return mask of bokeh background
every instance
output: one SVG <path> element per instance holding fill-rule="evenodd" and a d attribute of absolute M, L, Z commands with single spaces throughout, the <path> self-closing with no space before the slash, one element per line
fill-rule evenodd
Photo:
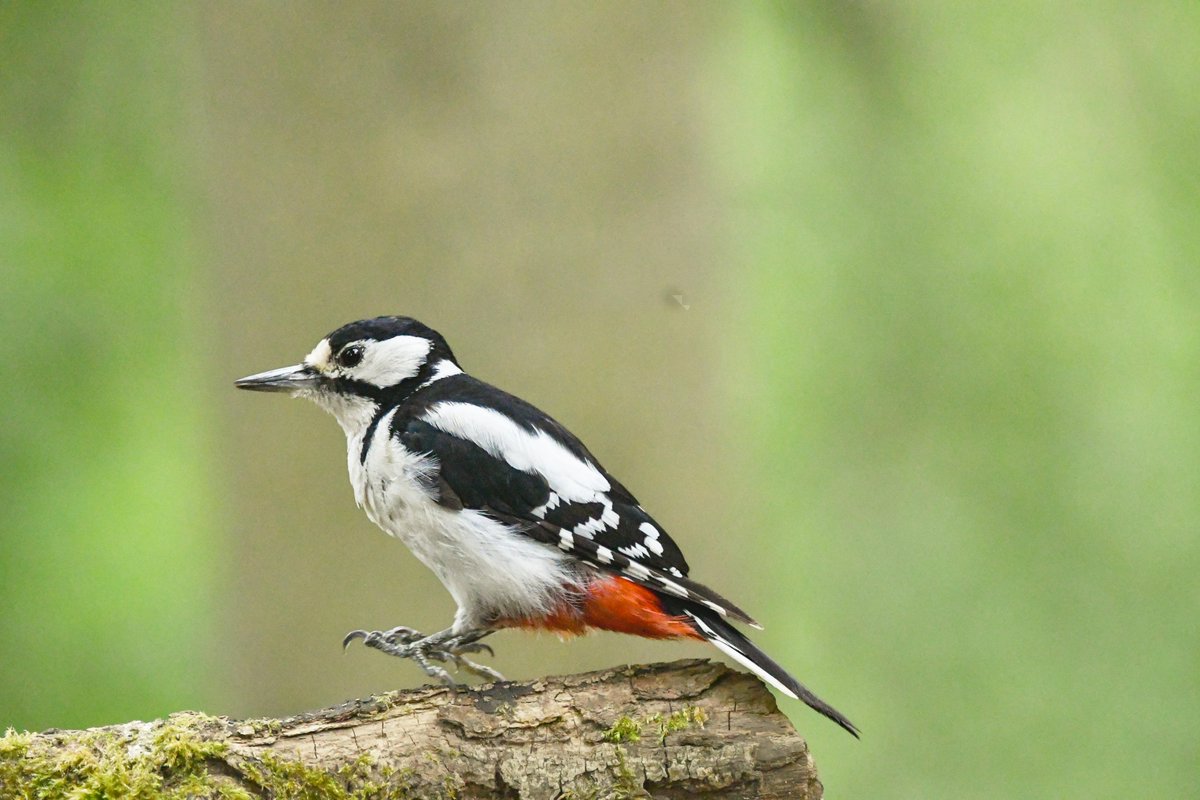
<path fill-rule="evenodd" d="M 297 361 L 327 330 L 364 315 L 410 313 L 444 332 L 467 369 L 530 399 L 572 427 L 686 547 L 695 575 L 733 596 L 767 624 L 760 643 L 862 727 L 860 743 L 792 701 L 782 703 L 811 744 L 830 797 L 1180 797 L 1194 795 L 1200 751 L 1200 4 L 1091 2 L 1087 4 L 821 3 L 4 3 L 0 17 L 0 728 L 84 727 L 190 708 L 236 716 L 289 713 L 420 681 L 416 669 L 360 649 L 340 652 L 345 630 L 405 623 L 433 631 L 451 618 L 452 603 L 435 579 L 353 507 L 339 428 L 310 404 L 233 391 L 233 378 Z M 496 663 L 510 678 L 706 654 L 704 647 L 599 636 L 574 642 L 503 632 Z"/>

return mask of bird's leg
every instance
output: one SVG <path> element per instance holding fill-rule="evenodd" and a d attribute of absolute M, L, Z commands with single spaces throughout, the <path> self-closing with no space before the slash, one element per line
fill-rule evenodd
<path fill-rule="evenodd" d="M 481 652 L 493 653 L 492 649 L 478 640 L 491 633 L 492 629 L 477 629 L 459 633 L 453 627 L 428 636 L 406 627 L 400 626 L 387 631 L 373 631 L 357 630 L 349 632 L 343 639 L 343 648 L 356 639 L 362 639 L 365 645 L 391 655 L 414 660 L 428 675 L 452 687 L 457 684 L 447 671 L 431 662 L 450 663 L 486 679 L 496 681 L 505 680 L 499 672 L 466 658 L 463 654 Z"/>

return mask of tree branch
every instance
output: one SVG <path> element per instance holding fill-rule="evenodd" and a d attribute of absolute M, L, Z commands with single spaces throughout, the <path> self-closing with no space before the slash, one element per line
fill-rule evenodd
<path fill-rule="evenodd" d="M 449 691 L 432 687 L 391 693 L 285 719 L 236 721 L 184 712 L 163 720 L 84 730 L 21 734 L 10 731 L 0 742 L 0 788 L 3 797 L 58 796 L 280 798 L 370 797 L 389 798 L 529 798 L 535 800 L 600 800 L 604 798 L 781 798 L 814 800 L 823 794 L 808 748 L 758 679 L 711 662 L 690 660 Z"/>

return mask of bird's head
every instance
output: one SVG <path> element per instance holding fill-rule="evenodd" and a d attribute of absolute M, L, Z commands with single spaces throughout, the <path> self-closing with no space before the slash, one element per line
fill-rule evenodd
<path fill-rule="evenodd" d="M 409 317 L 389 316 L 358 321 L 342 326 L 322 339 L 300 363 L 241 378 L 234 384 L 239 388 L 257 391 L 285 392 L 310 399 L 333 414 L 349 433 L 366 425 L 380 406 L 400 401 L 426 382 L 461 372 L 451 350 L 440 333 Z"/>

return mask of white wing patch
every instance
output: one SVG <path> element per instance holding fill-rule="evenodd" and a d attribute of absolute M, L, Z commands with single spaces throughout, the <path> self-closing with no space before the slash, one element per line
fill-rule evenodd
<path fill-rule="evenodd" d="M 687 598 L 691 595 L 684 587 L 674 582 L 661 577 L 658 581 L 662 588 L 669 593 L 682 598 Z"/>
<path fill-rule="evenodd" d="M 502 459 L 512 467 L 527 473 L 540 474 L 559 497 L 568 502 L 600 502 L 606 500 L 603 494 L 611 488 L 609 482 L 594 465 L 577 457 L 543 430 L 528 430 L 506 415 L 496 410 L 464 402 L 444 401 L 431 406 L 421 417 L 423 421 L 444 432 L 472 442 L 493 456 Z"/>
<path fill-rule="evenodd" d="M 551 491 L 545 503 L 532 509 L 530 513 L 539 519 L 544 519 L 546 514 L 559 506 L 560 500 L 557 493 Z"/>
<path fill-rule="evenodd" d="M 635 562 L 630 562 L 622 571 L 626 574 L 635 579 L 644 581 L 650 579 L 651 573 L 648 568 Z"/>
<path fill-rule="evenodd" d="M 617 551 L 635 560 L 648 557 L 649 553 L 642 543 L 619 547 Z"/>
<path fill-rule="evenodd" d="M 594 538 L 595 534 L 606 528 L 616 529 L 620 523 L 620 516 L 615 512 L 611 500 L 605 497 L 601 499 L 603 508 L 599 517 L 588 520 L 575 526 L 572 533 L 590 539 Z"/>
<path fill-rule="evenodd" d="M 659 538 L 661 534 L 654 525 L 648 522 L 644 522 L 639 527 L 639 531 L 644 534 L 646 538 L 644 544 L 647 549 L 659 556 L 663 555 L 663 547 Z"/>

